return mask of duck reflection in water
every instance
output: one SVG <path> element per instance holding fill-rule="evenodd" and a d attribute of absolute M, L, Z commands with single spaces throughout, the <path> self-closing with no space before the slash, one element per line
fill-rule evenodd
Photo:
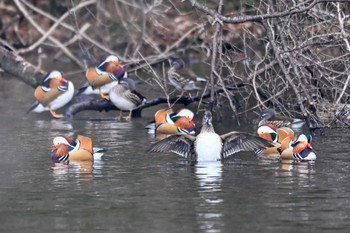
<path fill-rule="evenodd" d="M 53 119 L 51 120 L 36 120 L 35 122 L 35 126 L 39 128 L 57 130 L 71 130 L 73 129 L 73 125 L 68 121 L 60 119 Z"/>
<path fill-rule="evenodd" d="M 315 174 L 315 171 L 313 167 L 315 163 L 315 161 L 307 161 L 287 160 L 282 160 L 280 164 L 280 175 L 285 177 L 288 176 L 296 176 L 294 175 L 300 176 L 304 176 L 306 177 L 312 174 Z"/>
<path fill-rule="evenodd" d="M 68 176 L 66 175 L 72 174 L 76 177 L 82 180 L 92 180 L 93 178 L 101 173 L 103 166 L 103 161 L 101 160 L 96 160 L 94 161 L 71 161 L 64 163 L 54 163 L 52 167 L 53 174 L 56 179 L 56 181 L 64 180 L 68 178 Z"/>
<path fill-rule="evenodd" d="M 149 150 L 152 152 L 173 152 L 185 158 L 189 161 L 195 163 L 194 169 L 198 184 L 199 203 L 196 207 L 198 225 L 201 226 L 203 231 L 208 232 L 216 232 L 221 230 L 224 224 L 222 220 L 223 215 L 222 210 L 223 199 L 219 196 L 222 195 L 221 189 L 222 175 L 222 160 L 240 151 L 254 151 L 261 148 L 272 147 L 271 143 L 265 139 L 243 132 L 232 131 L 221 136 L 215 132 L 212 122 L 212 112 L 206 111 L 203 116 L 202 123 L 202 127 L 200 133 L 196 136 L 187 134 L 181 135 L 173 135 L 154 143 Z"/>
<path fill-rule="evenodd" d="M 196 206 L 197 217 L 197 221 L 199 225 L 204 232 L 216 232 L 221 230 L 224 224 L 222 220 L 223 215 L 222 211 L 222 207 L 224 200 L 220 196 L 222 189 L 221 185 L 222 181 L 222 169 L 223 165 L 221 161 L 207 162 L 197 162 L 194 166 L 194 172 L 198 182 L 198 193 L 200 198 L 200 202 L 198 206 Z"/>
<path fill-rule="evenodd" d="M 198 183 L 201 190 L 202 191 L 208 190 L 211 191 L 221 191 L 222 171 L 222 163 L 219 161 L 215 162 L 197 162 L 195 165 L 195 172 Z"/>

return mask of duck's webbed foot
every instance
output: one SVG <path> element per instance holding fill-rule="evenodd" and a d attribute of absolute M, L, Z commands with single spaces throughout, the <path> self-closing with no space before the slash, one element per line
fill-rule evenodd
<path fill-rule="evenodd" d="M 65 116 L 63 114 L 59 114 L 54 111 L 50 109 L 50 112 L 53 117 L 59 119 L 63 118 Z"/>

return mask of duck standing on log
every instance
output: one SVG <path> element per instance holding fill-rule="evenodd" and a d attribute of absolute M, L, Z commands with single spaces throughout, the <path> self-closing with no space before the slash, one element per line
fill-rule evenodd
<path fill-rule="evenodd" d="M 55 70 L 44 77 L 41 85 L 37 87 L 34 93 L 36 100 L 31 107 L 27 112 L 34 112 L 38 113 L 46 111 L 50 111 L 51 115 L 56 118 L 62 118 L 64 115 L 56 113 L 56 110 L 61 108 L 71 101 L 73 97 L 74 93 L 74 86 L 72 82 L 67 80 L 63 78 L 63 73 L 59 71 Z"/>
<path fill-rule="evenodd" d="M 114 55 L 110 55 L 96 67 L 90 67 L 86 72 L 86 76 L 87 82 L 82 85 L 79 89 L 78 94 L 82 93 L 83 94 L 98 94 L 104 99 L 109 99 L 108 94 L 111 88 L 118 84 L 118 78 L 127 77 L 127 73 L 125 71 L 124 67 L 122 66 L 118 57 Z"/>
<path fill-rule="evenodd" d="M 118 77 L 118 84 L 112 87 L 110 91 L 109 92 L 109 96 L 110 100 L 120 111 L 119 120 L 123 119 L 122 112 L 125 111 L 129 111 L 128 115 L 125 119 L 130 122 L 132 115 L 132 113 L 133 109 L 139 106 L 146 101 L 146 98 L 134 89 L 132 81 L 127 78 L 122 77 Z"/>

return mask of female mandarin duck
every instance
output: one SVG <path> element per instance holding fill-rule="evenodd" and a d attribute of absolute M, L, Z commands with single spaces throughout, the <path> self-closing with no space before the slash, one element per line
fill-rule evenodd
<path fill-rule="evenodd" d="M 137 107 L 139 106 L 146 101 L 146 98 L 139 93 L 135 90 L 133 89 L 132 85 L 133 83 L 128 78 L 118 77 L 118 83 L 116 86 L 112 87 L 109 93 L 109 97 L 111 102 L 120 110 L 119 120 L 123 119 L 122 118 L 122 111 L 129 111 L 129 115 L 126 117 L 126 121 L 131 119 L 132 110 Z"/>
<path fill-rule="evenodd" d="M 86 72 L 86 78 L 88 82 L 84 84 L 79 90 L 79 93 L 88 94 L 100 94 L 101 97 L 105 99 L 109 99 L 108 94 L 112 87 L 118 84 L 118 78 L 122 77 L 126 77 L 127 75 L 123 66 L 121 65 L 118 56 L 110 55 L 101 63 L 96 67 L 90 67 Z"/>
<path fill-rule="evenodd" d="M 151 147 L 150 151 L 157 152 L 168 152 L 168 151 L 176 153 L 192 161 L 216 161 L 221 160 L 240 151 L 247 151 L 272 146 L 271 143 L 264 139 L 247 133 L 233 131 L 220 136 L 215 131 L 212 124 L 212 115 L 210 111 L 205 111 L 202 122 L 202 127 L 200 133 L 196 136 L 186 134 L 184 135 L 173 135 L 155 143 Z"/>
<path fill-rule="evenodd" d="M 261 115 L 260 114 L 261 119 L 258 125 L 259 126 L 263 125 L 264 124 L 271 124 L 278 128 L 286 126 L 287 127 L 291 127 L 295 129 L 299 129 L 303 126 L 305 122 L 301 119 L 295 118 L 291 118 L 278 114 L 274 109 L 268 108 L 270 109 L 266 109 L 262 110 Z"/>
<path fill-rule="evenodd" d="M 41 85 L 37 87 L 34 93 L 36 100 L 32 105 L 28 112 L 37 112 L 50 111 L 53 117 L 58 118 L 62 118 L 63 116 L 62 114 L 58 114 L 54 111 L 66 105 L 73 98 L 74 92 L 74 87 L 73 83 L 63 78 L 62 72 L 54 70 L 45 77 L 44 78 Z"/>
<path fill-rule="evenodd" d="M 283 150 L 281 150 L 281 159 L 295 160 L 302 161 L 307 161 L 316 160 L 316 155 L 310 143 L 312 139 L 311 135 L 309 135 L 301 134 L 296 141 L 291 144 L 291 146 Z"/>
<path fill-rule="evenodd" d="M 193 120 L 194 114 L 191 110 L 185 108 L 180 110 L 174 113 L 172 109 L 164 109 L 158 110 L 155 114 L 155 129 L 156 133 L 167 134 L 173 134 L 171 135 L 178 134 L 195 134 L 195 124 Z"/>
<path fill-rule="evenodd" d="M 263 124 L 265 125 L 260 126 L 257 131 L 259 137 L 266 139 L 274 145 L 273 147 L 265 148 L 256 151 L 256 154 L 259 155 L 264 154 L 262 155 L 274 154 L 279 156 L 279 151 L 288 148 L 293 140 L 294 140 L 295 135 L 293 130 L 287 127 L 276 128 L 274 125 L 270 124 Z"/>
<path fill-rule="evenodd" d="M 53 147 L 51 156 L 53 161 L 57 162 L 68 161 L 92 161 L 101 158 L 104 152 L 104 149 L 96 147 L 93 147 L 93 143 L 91 138 L 80 135 L 78 135 L 76 141 L 66 135 L 61 135 L 63 136 L 58 136 L 53 139 Z"/>
<path fill-rule="evenodd" d="M 185 91 L 190 91 L 201 90 L 201 88 L 196 86 L 195 82 L 206 82 L 206 79 L 200 77 L 195 74 L 192 70 L 186 69 L 185 68 L 185 63 L 182 59 L 178 58 L 179 59 L 173 59 L 173 61 L 171 61 L 171 66 L 167 73 L 167 76 L 170 83 L 173 86 L 178 90 L 182 91 L 182 95 Z"/>

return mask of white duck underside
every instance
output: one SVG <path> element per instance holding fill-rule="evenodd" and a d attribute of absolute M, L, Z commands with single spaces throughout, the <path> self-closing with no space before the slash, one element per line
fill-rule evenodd
<path fill-rule="evenodd" d="M 293 156 L 297 159 L 303 161 L 311 161 L 316 160 L 317 157 L 315 153 L 314 152 L 310 152 L 305 158 L 301 158 L 296 155 L 297 156 Z"/>
<path fill-rule="evenodd" d="M 119 109 L 122 110 L 127 111 L 131 110 L 136 107 L 134 103 L 124 98 L 124 97 L 117 93 L 113 91 L 112 90 L 109 94 L 110 99 L 113 104 Z"/>
<path fill-rule="evenodd" d="M 114 86 L 118 85 L 118 82 L 117 81 L 113 81 L 113 82 L 107 84 L 100 87 L 100 88 L 93 89 L 91 88 L 93 87 L 89 86 L 81 93 L 84 94 L 89 95 L 94 94 L 99 95 L 100 93 L 100 89 L 102 93 L 109 93 L 109 92 Z"/>
<path fill-rule="evenodd" d="M 197 161 L 216 161 L 221 160 L 222 141 L 219 135 L 218 134 L 210 133 L 202 133 L 197 136 L 197 138 L 195 142 L 195 152 L 197 156 Z"/>
<path fill-rule="evenodd" d="M 93 156 L 94 160 L 101 160 L 104 154 L 104 152 L 94 152 Z"/>
<path fill-rule="evenodd" d="M 32 111 L 32 112 L 41 113 L 39 112 L 49 111 L 49 107 L 45 107 L 41 104 L 38 104 Z"/>
<path fill-rule="evenodd" d="M 64 106 L 73 98 L 74 92 L 74 86 L 72 82 L 70 81 L 69 80 L 68 89 L 68 90 L 62 94 L 57 97 L 56 99 L 49 103 L 46 107 L 41 104 L 40 104 L 35 108 L 31 111 L 34 112 L 40 112 L 49 111 L 51 107 L 51 110 L 56 110 Z"/>

